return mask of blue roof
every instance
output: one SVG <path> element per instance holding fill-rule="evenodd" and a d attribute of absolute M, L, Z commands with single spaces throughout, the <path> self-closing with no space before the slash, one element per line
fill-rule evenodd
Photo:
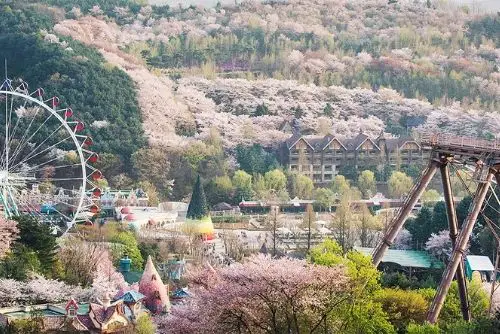
<path fill-rule="evenodd" d="M 466 255 L 466 261 L 468 265 L 472 271 L 494 271 L 494 267 L 489 257 L 485 256 L 468 255 L 467 257 Z"/>
<path fill-rule="evenodd" d="M 118 298 L 120 301 L 120 299 L 127 303 L 136 303 L 141 300 L 145 298 L 146 297 L 142 294 L 133 290 L 129 291 L 128 291 Z"/>
<path fill-rule="evenodd" d="M 190 296 L 188 292 L 183 289 L 179 289 L 177 290 L 173 293 L 174 298 L 175 297 L 180 298 L 188 297 Z"/>
<path fill-rule="evenodd" d="M 424 251 L 408 250 L 402 250 L 388 249 L 385 253 L 383 257 L 381 262 L 389 262 L 398 264 L 403 267 L 424 268 L 442 268 L 443 264 Z M 371 255 L 373 251 L 373 248 L 361 247 L 354 247 L 354 249 L 366 255 Z"/>

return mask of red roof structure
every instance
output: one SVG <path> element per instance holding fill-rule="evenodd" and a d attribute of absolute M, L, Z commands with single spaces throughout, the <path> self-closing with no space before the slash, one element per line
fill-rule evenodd
<path fill-rule="evenodd" d="M 143 302 L 147 309 L 149 309 L 152 313 L 157 314 L 170 311 L 170 304 L 167 287 L 163 283 L 153 263 L 151 256 L 148 256 L 147 262 L 141 279 L 139 283 L 139 292 L 143 294 L 145 298 Z"/>
<path fill-rule="evenodd" d="M 126 215 L 124 219 L 130 222 L 135 221 L 137 219 L 135 215 L 133 213 L 129 213 L 131 214 Z"/>
<path fill-rule="evenodd" d="M 73 298 L 69 300 L 65 307 L 66 312 L 67 311 L 72 307 L 76 310 L 78 310 L 79 307 L 76 301 Z"/>
<path fill-rule="evenodd" d="M 131 209 L 128 207 L 123 207 L 120 212 L 122 213 L 120 214 L 126 214 L 124 215 L 129 214 L 131 213 Z"/>

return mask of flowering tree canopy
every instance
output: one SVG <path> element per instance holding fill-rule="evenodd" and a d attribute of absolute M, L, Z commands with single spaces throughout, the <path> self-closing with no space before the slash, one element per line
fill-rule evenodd
<path fill-rule="evenodd" d="M 16 238 L 18 232 L 17 225 L 16 221 L 7 220 L 3 218 L 0 218 L 0 258 L 9 250 L 11 242 Z"/>
<path fill-rule="evenodd" d="M 261 255 L 250 258 L 244 263 L 221 269 L 200 271 L 192 275 L 193 289 L 193 297 L 186 305 L 173 309 L 172 314 L 159 319 L 159 330 L 163 333 L 197 333 L 201 332 L 222 333 L 242 333 L 291 332 L 295 333 L 320 331 L 327 327 L 332 328 L 334 321 L 329 315 L 342 304 L 349 294 L 350 288 L 343 266 L 329 267 L 308 264 L 304 261 L 289 259 L 273 259 Z"/>
<path fill-rule="evenodd" d="M 56 280 L 47 279 L 40 276 L 26 282 L 17 281 L 12 279 L 0 279 L 0 306 L 4 307 L 9 306 L 24 304 L 50 303 L 63 302 L 69 300 L 70 298 L 81 299 L 87 299 L 89 295 L 89 291 L 76 286 L 67 285 L 63 282 Z"/>
<path fill-rule="evenodd" d="M 107 250 L 103 250 L 100 254 L 99 262 L 98 260 L 97 264 L 96 269 L 94 273 L 94 278 L 92 284 L 92 296 L 95 298 L 103 298 L 106 296 L 114 297 L 119 290 L 124 289 L 128 286 L 122 274 L 116 270 L 112 262 L 110 254 Z"/>
<path fill-rule="evenodd" d="M 443 230 L 435 234 L 433 232 L 428 240 L 425 244 L 425 249 L 433 255 L 438 258 L 446 261 L 450 258 L 452 251 L 452 245 L 449 230 Z"/>

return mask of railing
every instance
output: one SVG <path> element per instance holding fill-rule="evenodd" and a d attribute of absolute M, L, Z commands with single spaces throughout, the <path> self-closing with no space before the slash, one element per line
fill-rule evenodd
<path fill-rule="evenodd" d="M 455 136 L 447 134 L 426 133 L 422 135 L 421 143 L 425 145 L 436 146 L 448 146 L 463 147 L 484 149 L 491 150 L 500 150 L 500 139 L 496 139 L 491 141 L 476 138 Z"/>

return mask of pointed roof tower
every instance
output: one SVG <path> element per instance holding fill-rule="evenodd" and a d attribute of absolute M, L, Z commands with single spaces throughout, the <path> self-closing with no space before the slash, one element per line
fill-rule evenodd
<path fill-rule="evenodd" d="M 139 292 L 145 296 L 144 304 L 152 313 L 157 314 L 170 311 L 170 304 L 167 287 L 163 283 L 153 263 L 151 256 L 148 256 L 147 262 L 141 279 L 139 283 Z"/>

